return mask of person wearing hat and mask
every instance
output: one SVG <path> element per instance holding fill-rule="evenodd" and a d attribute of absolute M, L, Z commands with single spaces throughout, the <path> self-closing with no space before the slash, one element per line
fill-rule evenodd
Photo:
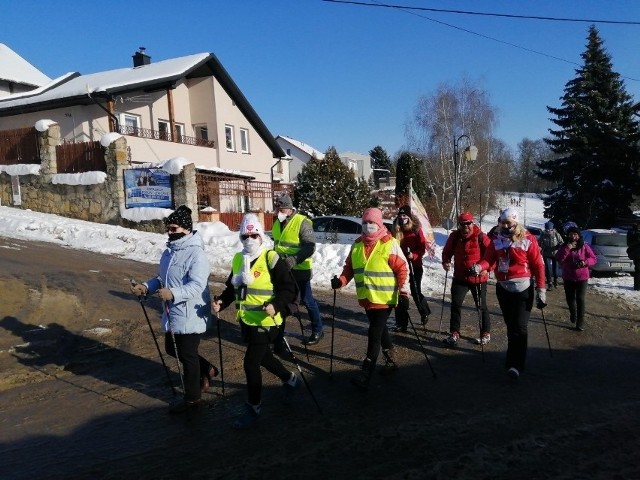
<path fill-rule="evenodd" d="M 398 370 L 392 340 L 387 327 L 387 321 L 393 308 L 397 305 L 401 295 L 407 298 L 410 293 L 408 264 L 398 242 L 388 230 L 384 224 L 381 210 L 377 208 L 368 208 L 363 212 L 362 221 L 363 233 L 353 244 L 347 257 L 341 274 L 331 279 L 331 287 L 336 290 L 348 284 L 351 279 L 355 279 L 358 302 L 364 308 L 369 321 L 368 338 L 366 356 L 362 364 L 360 373 L 351 379 L 351 383 L 362 391 L 367 391 L 381 348 L 386 363 L 379 372 L 384 375 Z"/>
<path fill-rule="evenodd" d="M 295 281 L 290 273 L 288 264 L 275 251 L 266 249 L 266 239 L 262 225 L 255 214 L 246 214 L 242 220 L 239 233 L 243 248 L 241 252 L 236 253 L 232 261 L 232 269 L 225 283 L 226 288 L 212 303 L 212 308 L 215 314 L 235 302 L 237 319 L 240 323 L 242 337 L 247 346 L 243 362 L 247 385 L 247 400 L 244 413 L 232 424 L 236 428 L 247 428 L 257 421 L 261 412 L 262 375 L 261 366 L 282 380 L 283 390 L 283 403 L 290 404 L 295 390 L 300 386 L 300 381 L 294 372 L 287 369 L 272 352 L 271 345 L 278 336 L 285 317 L 289 314 L 287 306 L 296 300 L 297 289 Z"/>
<path fill-rule="evenodd" d="M 409 282 L 412 296 L 416 305 L 419 309 L 423 326 L 427 323 L 430 310 L 427 300 L 422 293 L 421 288 L 423 273 L 423 258 L 427 248 L 427 243 L 419 219 L 412 214 L 410 205 L 404 205 L 399 208 L 398 215 L 394 221 L 392 229 L 394 237 L 398 240 L 408 262 L 411 262 L 413 276 L 411 276 L 411 269 Z M 390 329 L 397 332 L 406 332 L 409 320 L 409 298 L 401 296 L 396 311 L 395 319 L 396 325 Z"/>
<path fill-rule="evenodd" d="M 156 293 L 163 302 L 162 326 L 165 332 L 165 350 L 169 355 L 177 358 L 181 362 L 184 375 L 184 398 L 170 406 L 170 413 L 180 413 L 198 406 L 202 393 L 209 388 L 212 377 L 218 376 L 218 369 L 198 353 L 201 334 L 206 331 L 211 311 L 208 281 L 210 270 L 209 262 L 205 253 L 203 240 L 199 233 L 193 230 L 191 210 L 185 206 L 180 206 L 164 220 L 168 237 L 167 247 L 160 259 L 159 274 L 143 283 L 131 285 L 131 292 L 140 297 Z"/>
<path fill-rule="evenodd" d="M 583 331 L 584 327 L 585 298 L 590 272 L 589 268 L 597 263 L 597 258 L 588 244 L 584 243 L 580 231 L 577 227 L 569 227 L 567 230 L 567 242 L 563 244 L 559 247 L 556 255 L 557 259 L 561 266 L 566 301 L 570 312 L 570 322 L 575 325 L 576 330 Z"/>
<path fill-rule="evenodd" d="M 481 260 L 471 268 L 477 276 L 493 268 L 496 280 L 496 294 L 507 329 L 508 344 L 505 364 L 509 378 L 515 382 L 524 370 L 528 344 L 528 322 L 535 299 L 537 308 L 544 308 L 546 304 L 546 290 L 544 264 L 537 239 L 518 222 L 518 212 L 512 208 L 507 208 L 501 212 L 499 219 L 500 229 L 498 236 L 490 243 Z"/>
<path fill-rule="evenodd" d="M 442 266 L 447 273 L 450 269 L 452 259 L 454 266 L 451 288 L 451 311 L 449 336 L 445 338 L 444 342 L 451 346 L 456 345 L 460 337 L 461 315 L 461 308 L 466 294 L 470 289 L 475 304 L 479 306 L 481 313 L 481 330 L 479 338 L 474 341 L 478 344 L 488 344 L 490 340 L 490 317 L 486 300 L 486 294 L 489 272 L 485 271 L 476 276 L 472 270 L 473 265 L 479 262 L 491 243 L 490 237 L 484 234 L 480 228 L 473 223 L 474 217 L 470 212 L 462 212 L 458 218 L 458 227 L 448 237 L 442 252 Z"/>
<path fill-rule="evenodd" d="M 556 253 L 559 247 L 563 243 L 563 239 L 559 232 L 555 230 L 553 222 L 549 221 L 544 224 L 544 230 L 540 236 L 540 245 L 545 265 L 546 280 L 547 284 L 547 289 L 557 288 L 558 271 L 557 266 Z"/>
<path fill-rule="evenodd" d="M 307 309 L 311 324 L 312 334 L 304 341 L 308 345 L 314 345 L 319 343 L 324 336 L 323 325 L 318 304 L 313 295 L 311 287 L 312 269 L 312 261 L 311 257 L 315 251 L 315 239 L 311 220 L 296 210 L 289 195 L 284 193 L 275 202 L 278 213 L 272 229 L 272 234 L 276 251 L 289 267 L 298 286 L 300 301 Z"/>

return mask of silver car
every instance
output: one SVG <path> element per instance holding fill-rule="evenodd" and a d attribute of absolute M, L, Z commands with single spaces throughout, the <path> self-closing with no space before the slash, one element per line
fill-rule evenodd
<path fill-rule="evenodd" d="M 626 251 L 627 247 L 626 240 L 626 234 L 612 229 L 588 229 L 581 232 L 583 239 L 592 249 L 597 257 L 597 263 L 590 269 L 595 273 L 614 273 L 618 272 L 633 273 L 634 268 L 633 263 L 628 257 Z"/>
<path fill-rule="evenodd" d="M 354 242 L 362 233 L 362 219 L 358 217 L 346 216 L 320 216 L 312 219 L 313 228 L 315 239 L 317 243 L 327 243 L 350 244 Z M 385 224 L 390 231 L 393 223 L 389 220 L 384 220 Z"/>

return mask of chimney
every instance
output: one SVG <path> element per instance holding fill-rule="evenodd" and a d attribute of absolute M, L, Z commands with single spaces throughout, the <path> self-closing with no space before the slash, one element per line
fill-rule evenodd
<path fill-rule="evenodd" d="M 134 68 L 137 67 L 150 64 L 151 59 L 152 58 L 145 53 L 146 47 L 139 47 L 138 51 L 132 56 L 133 60 L 133 64 Z"/>

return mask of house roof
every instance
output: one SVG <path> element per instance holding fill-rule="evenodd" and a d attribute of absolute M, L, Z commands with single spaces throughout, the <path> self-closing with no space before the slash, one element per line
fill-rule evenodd
<path fill-rule="evenodd" d="M 37 69 L 4 44 L 0 42 L 0 81 L 5 81 L 13 83 L 21 84 L 33 87 L 38 87 L 50 82 L 52 80 Z"/>
<path fill-rule="evenodd" d="M 308 154 L 310 156 L 314 156 L 320 160 L 324 159 L 324 154 L 318 150 L 310 146 L 305 144 L 302 142 L 286 136 L 282 135 L 278 135 L 275 139 L 280 138 L 284 141 L 301 150 Z"/>
<path fill-rule="evenodd" d="M 214 76 L 272 151 L 273 157 L 278 158 L 286 156 L 283 151 L 244 95 L 213 53 L 200 53 L 166 60 L 135 67 L 112 70 L 85 75 L 77 73 L 68 73 L 33 91 L 0 98 L 0 117 L 32 112 L 54 108 L 62 108 L 74 105 L 86 105 L 114 98 L 119 95 L 138 90 L 150 91 L 173 87 L 182 78 L 196 78 Z"/>

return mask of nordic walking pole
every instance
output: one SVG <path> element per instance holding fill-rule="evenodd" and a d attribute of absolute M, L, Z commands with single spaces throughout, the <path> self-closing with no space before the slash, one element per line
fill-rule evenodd
<path fill-rule="evenodd" d="M 441 329 L 443 317 L 446 292 L 448 276 L 448 271 L 445 271 L 445 280 L 443 293 L 441 313 L 439 327 L 439 334 L 441 334 Z"/>
<path fill-rule="evenodd" d="M 178 352 L 177 345 L 174 332 L 170 329 L 170 334 L 172 339 L 174 350 L 176 357 L 176 361 L 179 374 L 181 381 L 183 392 L 184 395 L 186 393 L 185 388 L 184 380 Z"/>
<path fill-rule="evenodd" d="M 437 376 L 433 368 L 427 353 L 418 334 L 413 322 L 409 316 L 408 318 L 411 325 L 413 331 L 417 339 L 422 352 L 424 355 L 426 359 L 433 376 L 434 380 Z"/>
<path fill-rule="evenodd" d="M 304 338 L 304 330 L 298 304 L 296 303 L 292 303 L 288 305 L 289 310 L 293 313 L 293 315 L 298 321 L 300 326 L 301 332 L 303 339 L 303 344 L 308 363 L 310 361 L 306 341 Z M 284 331 L 283 336 L 284 338 Z"/>
<path fill-rule="evenodd" d="M 222 387 L 222 395 L 225 396 L 224 368 L 223 366 L 222 343 L 220 321 L 221 323 L 220 312 L 216 312 L 217 325 L 218 347 L 219 352 L 220 372 Z M 218 302 L 218 296 L 214 296 L 214 302 Z"/>
<path fill-rule="evenodd" d="M 332 376 L 333 361 L 334 353 L 334 338 L 335 316 L 336 298 L 337 290 L 334 289 L 333 292 L 332 318 L 331 331 L 331 338 L 330 361 L 330 366 L 329 375 Z M 334 278 L 338 278 L 335 275 Z"/>
<path fill-rule="evenodd" d="M 300 374 L 302 379 L 318 410 L 321 415 L 323 414 L 322 410 L 305 376 L 299 363 L 288 342 L 286 338 L 283 335 L 283 341 L 286 348 L 291 357 L 293 362 Z"/>
<path fill-rule="evenodd" d="M 550 355 L 552 358 L 552 350 L 547 326 L 544 314 L 544 309 L 547 305 L 543 303 L 540 303 L 536 306 L 540 309 L 542 317 L 546 335 Z"/>
<path fill-rule="evenodd" d="M 478 317 L 479 331 L 479 336 L 481 349 L 481 353 L 483 364 L 485 360 L 484 353 L 484 345 L 482 339 L 482 326 L 481 313 L 479 305 L 481 292 L 481 285 L 477 283 L 474 287 L 474 291 L 475 295 L 473 295 L 477 313 Z"/>
<path fill-rule="evenodd" d="M 168 367 L 165 362 L 150 320 L 143 302 L 143 295 L 137 297 L 141 306 L 149 328 L 152 336 L 163 366 L 166 374 L 168 382 L 171 387 L 174 397 L 177 393 L 170 376 Z M 138 283 L 133 279 L 131 279 L 130 282 L 133 287 Z"/>

